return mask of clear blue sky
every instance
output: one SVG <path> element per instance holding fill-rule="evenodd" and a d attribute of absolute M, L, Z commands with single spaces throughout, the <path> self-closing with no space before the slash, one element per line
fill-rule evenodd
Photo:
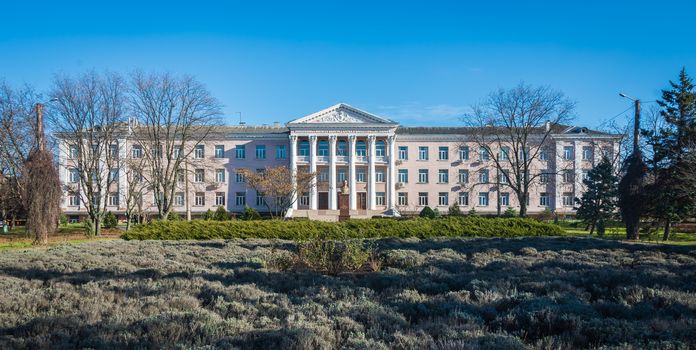
<path fill-rule="evenodd" d="M 520 81 L 559 89 L 578 102 L 576 123 L 593 126 L 629 107 L 631 102 L 617 96 L 619 91 L 647 100 L 655 100 L 683 65 L 696 77 L 696 27 L 693 23 L 696 6 L 693 1 L 412 1 L 246 1 L 240 2 L 184 1 L 152 2 L 143 0 L 106 2 L 90 1 L 5 1 L 0 8 L 0 77 L 13 84 L 28 83 L 47 90 L 54 73 L 73 73 L 91 69 L 129 72 L 136 68 L 193 74 L 221 100 L 228 123 L 236 122 L 239 110 L 248 124 L 286 122 L 342 101 L 408 125 L 457 125 L 459 115 L 493 89 L 513 86 Z"/>

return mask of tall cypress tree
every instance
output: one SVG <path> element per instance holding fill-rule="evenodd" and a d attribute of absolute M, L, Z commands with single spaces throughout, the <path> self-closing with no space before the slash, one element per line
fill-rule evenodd
<path fill-rule="evenodd" d="M 587 177 L 583 182 L 586 187 L 586 191 L 583 195 L 581 199 L 576 198 L 576 202 L 580 205 L 577 209 L 577 216 L 585 222 L 590 228 L 590 235 L 596 226 L 598 235 L 604 235 L 606 222 L 612 218 L 615 214 L 617 202 L 618 188 L 618 179 L 614 172 L 611 162 L 607 157 L 603 157 L 602 161 L 589 171 Z"/>
<path fill-rule="evenodd" d="M 649 213 L 655 218 L 662 221 L 664 226 L 664 240 L 668 240 L 672 223 L 680 221 L 696 214 L 696 96 L 693 81 L 682 68 L 677 82 L 670 81 L 671 89 L 662 91 L 662 99 L 657 101 L 661 109 L 660 114 L 664 121 L 664 127 L 657 131 L 643 131 L 653 152 L 653 158 L 650 171 L 652 180 L 647 192 L 650 197 Z"/>

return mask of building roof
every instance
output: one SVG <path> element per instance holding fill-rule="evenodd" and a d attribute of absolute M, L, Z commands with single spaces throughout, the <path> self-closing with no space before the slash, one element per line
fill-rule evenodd
<path fill-rule="evenodd" d="M 396 129 L 396 133 L 400 135 L 433 135 L 437 134 L 444 135 L 470 135 L 476 133 L 478 134 L 481 128 L 475 127 L 405 127 L 401 126 Z M 560 124 L 550 124 L 552 134 L 566 134 L 570 135 L 575 134 L 584 134 L 594 136 L 610 136 L 612 134 L 577 126 L 572 126 Z M 496 127 L 483 127 L 485 134 L 494 134 L 502 131 L 502 128 Z M 546 132 L 544 127 L 537 127 L 538 134 L 543 134 Z"/>

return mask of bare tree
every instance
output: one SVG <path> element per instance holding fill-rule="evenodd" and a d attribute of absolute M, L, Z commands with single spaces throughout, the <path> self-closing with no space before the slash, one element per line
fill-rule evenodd
<path fill-rule="evenodd" d="M 124 81 L 119 75 L 107 73 L 101 75 L 93 71 L 74 78 L 64 76 L 55 78 L 51 95 L 55 100 L 50 117 L 52 127 L 68 154 L 71 170 L 78 174 L 79 182 L 76 187 L 68 188 L 70 193 L 78 195 L 87 211 L 90 225 L 88 225 L 91 234 L 97 235 L 101 233 L 102 218 L 106 214 L 107 194 L 118 185 L 118 174 L 120 154 L 119 148 L 124 147 L 127 128 L 124 122 L 126 101 L 125 97 L 126 87 Z"/>
<path fill-rule="evenodd" d="M 506 185 L 514 192 L 520 205 L 520 216 L 527 216 L 527 201 L 530 187 L 541 174 L 546 172 L 535 169 L 540 155 L 548 147 L 550 133 L 555 132 L 554 126 L 568 122 L 572 119 L 575 103 L 565 97 L 563 93 L 546 87 L 534 87 L 521 83 L 512 89 L 500 89 L 489 94 L 484 101 L 472 107 L 472 112 L 464 117 L 465 123 L 472 127 L 472 140 L 500 172 L 507 177 Z"/>
<path fill-rule="evenodd" d="M 146 181 L 144 177 L 144 173 L 146 167 L 144 162 L 139 144 L 130 143 L 130 147 L 126 153 L 122 160 L 122 168 L 124 172 L 126 190 L 124 192 L 126 224 L 126 231 L 129 230 L 133 221 L 136 217 L 140 220 L 141 215 L 143 195 L 147 190 Z M 134 152 L 134 148 L 138 149 Z"/>
<path fill-rule="evenodd" d="M 180 172 L 185 171 L 185 163 L 197 146 L 203 143 L 219 123 L 220 103 L 209 92 L 204 85 L 189 76 L 176 77 L 170 74 L 146 74 L 137 71 L 132 77 L 131 99 L 130 104 L 134 115 L 139 123 L 133 134 L 136 141 L 143 145 L 143 156 L 147 165 L 147 173 L 145 177 L 153 193 L 160 220 L 166 220 L 173 207 L 173 202 Z"/>
<path fill-rule="evenodd" d="M 2 209 L 0 213 L 0 218 L 4 220 L 9 216 L 21 215 L 25 212 L 24 208 L 26 189 L 23 169 L 31 152 L 36 146 L 34 111 L 35 105 L 42 97 L 28 85 L 18 89 L 12 87 L 4 81 L 0 81 L 0 146 L 0 177 L 2 177 Z"/>
<path fill-rule="evenodd" d="M 292 173 L 289 167 L 283 166 L 267 167 L 262 170 L 264 171 L 255 172 L 249 169 L 243 168 L 237 169 L 237 172 L 243 174 L 246 183 L 248 187 L 263 195 L 264 200 L 264 204 L 273 218 L 279 218 L 284 217 L 286 213 L 292 206 L 302 193 L 310 191 L 313 185 L 316 174 L 300 170 L 295 174 L 295 184 L 293 184 Z"/>

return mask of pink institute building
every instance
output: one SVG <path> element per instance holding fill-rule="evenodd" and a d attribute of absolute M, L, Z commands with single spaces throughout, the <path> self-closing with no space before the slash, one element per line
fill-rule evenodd
<path fill-rule="evenodd" d="M 189 207 L 194 218 L 221 205 L 231 212 L 241 212 L 246 206 L 266 211 L 262 198 L 246 186 L 244 179 L 236 170 L 242 168 L 254 170 L 266 167 L 283 166 L 317 173 L 316 184 L 309 192 L 301 194 L 288 213 L 288 217 L 307 217 L 312 219 L 333 220 L 338 219 L 338 193 L 344 181 L 348 183 L 351 218 L 368 218 L 373 216 L 414 215 L 427 205 L 446 213 L 450 205 L 457 204 L 464 213 L 472 209 L 481 214 L 496 214 L 499 200 L 503 212 L 509 207 L 520 209 L 515 193 L 506 186 L 504 175 L 498 180 L 495 165 L 472 138 L 472 129 L 464 127 L 403 127 L 392 121 L 344 104 L 337 105 L 292 121 L 283 126 L 226 126 L 218 129 L 192 153 L 188 196 L 183 185 L 174 198 L 175 211 L 183 216 Z M 548 209 L 562 215 L 574 215 L 573 199 L 580 196 L 583 190 L 582 178 L 606 154 L 611 157 L 618 154 L 620 135 L 609 134 L 575 126 L 547 124 L 540 134 L 550 133 L 531 169 L 540 174 L 531 186 L 528 210 L 530 214 L 540 213 Z M 74 221 L 85 215 L 86 211 L 74 189 L 79 181 L 74 172 L 69 145 L 65 141 L 60 145 L 59 159 L 61 180 L 65 188 L 62 210 Z M 124 213 L 126 186 L 123 169 L 113 169 L 113 176 L 120 177 L 104 198 L 108 210 L 120 216 Z M 126 136 L 116 146 L 127 157 L 138 157 L 138 146 Z M 153 192 L 142 195 L 144 211 L 155 213 Z"/>

